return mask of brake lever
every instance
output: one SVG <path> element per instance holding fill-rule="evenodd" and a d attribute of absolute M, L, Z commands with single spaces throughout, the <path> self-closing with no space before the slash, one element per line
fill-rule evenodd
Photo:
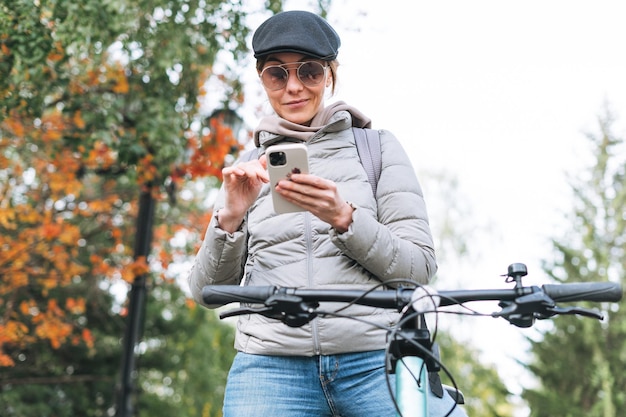
<path fill-rule="evenodd" d="M 252 314 L 259 314 L 263 315 L 270 310 L 268 307 L 261 307 L 257 308 L 247 307 L 232 309 L 220 313 L 218 318 L 222 319 L 241 315 Z"/>
<path fill-rule="evenodd" d="M 291 327 L 300 327 L 309 322 L 317 316 L 316 310 L 320 303 L 314 301 L 306 302 L 300 297 L 281 293 L 273 295 L 266 300 L 264 306 L 260 307 L 244 307 L 227 311 L 220 314 L 220 318 L 224 318 L 247 314 L 259 314 L 269 318 L 278 320 Z"/>
<path fill-rule="evenodd" d="M 548 309 L 552 314 L 544 316 L 537 316 L 538 319 L 546 319 L 556 314 L 561 315 L 578 315 L 586 317 L 593 318 L 600 320 L 604 320 L 604 315 L 598 311 L 594 309 L 588 309 L 580 307 L 572 306 L 574 307 L 556 307 L 556 306 Z"/>
<path fill-rule="evenodd" d="M 543 292 L 537 292 L 517 298 L 514 302 L 501 302 L 499 305 L 504 308 L 500 311 L 491 315 L 494 317 L 502 317 L 511 323 L 519 327 L 531 327 L 535 319 L 543 320 L 550 318 L 556 315 L 578 315 L 603 320 L 604 316 L 596 310 L 573 306 L 574 307 L 560 307 L 556 305 L 554 301 Z"/>
<path fill-rule="evenodd" d="M 502 308 L 500 312 L 492 313 L 492 317 L 502 317 L 517 327 L 526 328 L 531 327 L 538 315 L 547 318 L 551 315 L 558 314 L 552 309 L 556 308 L 555 302 L 543 292 L 533 292 L 533 293 L 521 296 L 514 301 L 503 301 L 498 304 Z"/>

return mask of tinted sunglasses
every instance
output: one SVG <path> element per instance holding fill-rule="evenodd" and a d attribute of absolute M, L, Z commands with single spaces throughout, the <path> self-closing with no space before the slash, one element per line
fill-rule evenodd
<path fill-rule="evenodd" d="M 325 79 L 327 65 L 326 66 L 316 61 L 307 61 L 305 62 L 297 62 L 285 64 L 267 66 L 262 71 L 260 75 L 261 81 L 265 88 L 272 91 L 284 88 L 287 84 L 289 76 L 289 70 L 285 67 L 297 65 L 296 70 L 296 74 L 299 80 L 303 85 L 311 87 L 318 85 Z"/>

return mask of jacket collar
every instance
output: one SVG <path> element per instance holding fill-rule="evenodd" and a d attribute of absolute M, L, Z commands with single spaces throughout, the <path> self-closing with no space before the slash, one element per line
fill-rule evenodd
<path fill-rule="evenodd" d="M 355 108 L 340 101 L 328 106 L 321 110 L 313 119 L 310 126 L 301 125 L 290 122 L 275 115 L 266 117 L 261 120 L 254 134 L 255 145 L 265 147 L 277 142 L 286 140 L 294 142 L 306 142 L 314 135 L 319 132 L 335 132 L 347 129 L 353 126 L 360 127 L 371 127 L 371 120 Z"/>

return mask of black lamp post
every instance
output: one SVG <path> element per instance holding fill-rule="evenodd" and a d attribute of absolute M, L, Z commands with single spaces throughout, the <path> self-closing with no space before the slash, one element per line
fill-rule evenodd
<path fill-rule="evenodd" d="M 124 340 L 120 383 L 117 389 L 117 396 L 116 417 L 131 417 L 135 414 L 134 410 L 133 397 L 137 375 L 136 368 L 136 348 L 141 338 L 142 329 L 144 320 L 147 290 L 146 284 L 147 274 L 142 274 L 134 278 L 129 295 L 128 319 Z M 134 258 L 138 259 L 142 257 L 147 259 L 151 251 L 155 206 L 156 202 L 152 195 L 153 184 L 147 184 L 142 188 L 139 200 L 139 209 L 136 224 L 136 239 L 134 249 Z M 223 108 L 213 112 L 209 118 L 209 127 L 211 119 L 217 119 L 223 124 L 231 128 L 233 135 L 237 138 L 243 126 L 243 120 L 235 111 L 228 108 Z"/>
<path fill-rule="evenodd" d="M 144 318 L 147 289 L 146 285 L 147 273 L 135 277 L 129 295 L 128 319 L 124 339 L 121 376 L 117 397 L 116 417 L 131 417 L 134 413 L 133 394 L 135 390 L 134 383 L 136 379 L 136 356 L 135 349 L 141 337 Z M 138 259 L 143 256 L 146 260 L 150 254 L 154 219 L 155 201 L 152 195 L 152 185 L 147 185 L 142 189 L 139 199 L 139 209 L 136 224 L 136 237 L 134 249 L 134 258 Z"/>

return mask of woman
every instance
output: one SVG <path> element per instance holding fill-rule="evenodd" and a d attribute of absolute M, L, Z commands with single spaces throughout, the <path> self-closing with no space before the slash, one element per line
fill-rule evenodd
<path fill-rule="evenodd" d="M 381 130 L 382 172 L 374 196 L 357 152 L 352 127 L 370 127 L 370 120 L 353 107 L 340 103 L 324 107 L 326 89 L 333 90 L 336 83 L 340 37 L 325 20 L 314 14 L 300 11 L 278 13 L 266 21 L 255 32 L 252 42 L 259 75 L 275 115 L 263 119 L 255 132 L 255 143 L 261 150 L 280 142 L 303 142 L 308 148 L 310 174 L 295 174 L 288 180 L 269 185 L 265 155 L 252 161 L 236 164 L 223 170 L 224 183 L 214 207 L 214 213 L 189 278 L 191 290 L 196 301 L 202 304 L 201 291 L 205 285 L 239 284 L 297 287 L 367 289 L 398 277 L 426 284 L 436 271 L 436 261 L 422 193 L 407 155 L 396 138 Z M 304 416 L 395 416 L 395 410 L 385 383 L 384 354 L 387 334 L 376 325 L 389 326 L 397 320 L 397 313 L 355 305 L 345 312 L 363 320 L 357 321 L 341 318 L 318 318 L 301 328 L 293 328 L 259 315 L 244 316 L 238 321 L 235 346 L 238 352 L 229 374 L 225 395 L 224 417 L 269 416 L 297 417 Z M 270 187 L 287 200 L 303 208 L 303 212 L 278 215 L 273 210 Z M 437 415 L 444 415 L 453 406 L 450 397 L 444 397 L 444 402 Z"/>

